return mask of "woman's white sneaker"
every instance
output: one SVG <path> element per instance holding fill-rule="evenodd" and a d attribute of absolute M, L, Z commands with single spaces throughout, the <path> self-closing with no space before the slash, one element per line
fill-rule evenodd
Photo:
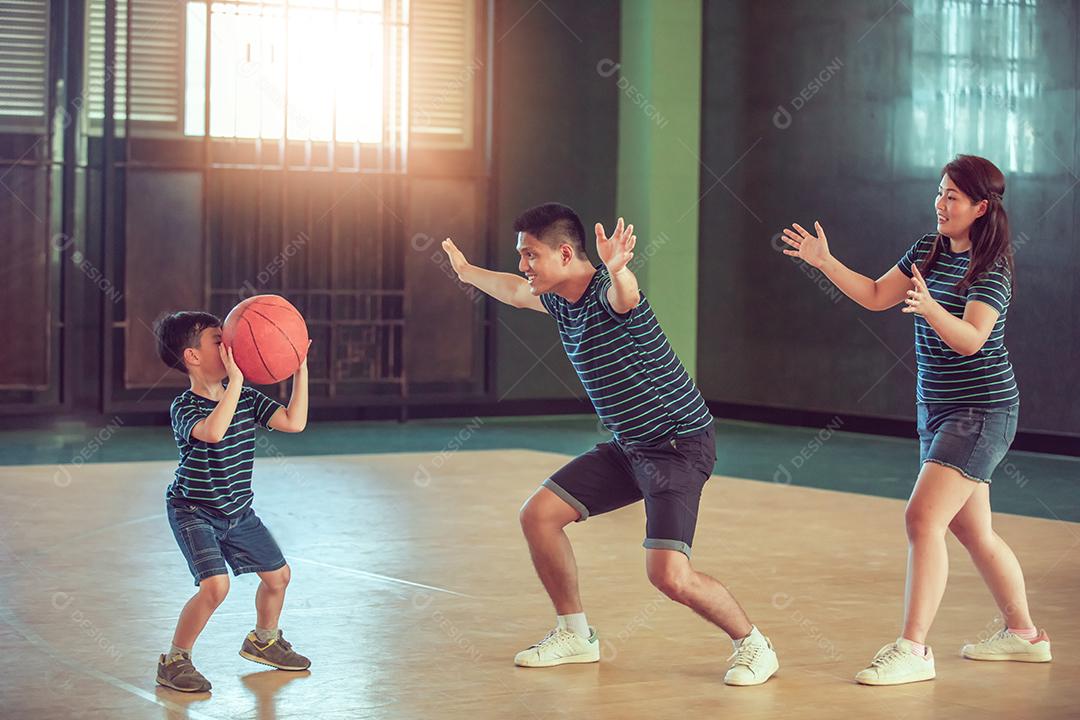
<path fill-rule="evenodd" d="M 754 627 L 749 635 L 743 639 L 729 660 L 731 664 L 724 678 L 725 684 L 737 686 L 748 686 L 761 684 L 767 681 L 779 668 L 778 658 L 768 638 Z"/>
<path fill-rule="evenodd" d="M 966 659 L 993 661 L 1050 662 L 1052 658 L 1049 638 L 1045 631 L 1041 631 L 1038 637 L 1032 642 L 1010 632 L 1006 627 L 987 639 L 978 643 L 964 645 L 961 650 L 961 655 Z"/>
<path fill-rule="evenodd" d="M 514 661 L 516 666 L 527 667 L 548 667 L 573 663 L 589 663 L 598 662 L 600 658 L 600 646 L 595 629 L 590 627 L 590 637 L 586 639 L 574 632 L 564 628 L 554 628 L 540 642 L 517 654 Z"/>
<path fill-rule="evenodd" d="M 906 639 L 900 638 L 894 642 L 882 647 L 878 652 L 869 666 L 855 675 L 856 682 L 868 685 L 893 685 L 924 681 L 934 679 L 936 675 L 932 651 L 927 646 L 925 657 L 915 654 L 912 643 Z"/>

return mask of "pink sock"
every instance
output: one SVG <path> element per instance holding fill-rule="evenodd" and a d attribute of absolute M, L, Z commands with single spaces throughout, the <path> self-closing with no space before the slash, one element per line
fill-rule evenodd
<path fill-rule="evenodd" d="M 1027 628 L 1015 628 L 1009 627 L 1007 631 L 1025 640 L 1032 641 L 1038 637 L 1039 633 L 1035 627 Z"/>
<path fill-rule="evenodd" d="M 926 657 L 926 645 L 918 643 L 909 640 L 912 647 L 912 653 L 920 657 Z"/>

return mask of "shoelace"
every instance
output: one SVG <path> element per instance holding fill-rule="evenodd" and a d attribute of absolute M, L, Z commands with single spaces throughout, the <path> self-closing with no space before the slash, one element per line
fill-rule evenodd
<path fill-rule="evenodd" d="M 572 632 L 561 628 L 555 628 L 548 633 L 543 640 L 533 647 L 539 649 L 551 646 L 555 646 L 561 649 L 566 649 L 568 643 L 572 638 Z"/>
<path fill-rule="evenodd" d="M 904 655 L 906 651 L 902 649 L 895 643 L 880 650 L 871 663 L 871 667 L 880 667 Z"/>
<path fill-rule="evenodd" d="M 733 665 L 743 665 L 751 668 L 762 651 L 762 645 L 754 643 L 743 642 L 737 650 L 727 659 L 730 661 L 734 660 Z"/>

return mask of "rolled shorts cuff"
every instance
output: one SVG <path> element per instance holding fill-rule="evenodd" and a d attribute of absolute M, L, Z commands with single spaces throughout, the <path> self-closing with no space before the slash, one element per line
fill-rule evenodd
<path fill-rule="evenodd" d="M 224 564 L 219 568 L 216 567 L 208 569 L 201 572 L 196 575 L 194 581 L 194 585 L 198 587 L 202 581 L 208 578 L 223 575 L 227 577 L 229 572 L 228 568 Z"/>
<path fill-rule="evenodd" d="M 587 508 L 567 491 L 556 483 L 550 478 L 546 478 L 541 485 L 555 494 L 579 513 L 579 518 L 575 522 L 582 522 L 589 518 L 589 512 Z"/>
<path fill-rule="evenodd" d="M 247 565 L 239 567 L 233 569 L 234 576 L 238 576 L 242 574 L 256 572 L 271 572 L 279 569 L 283 567 L 287 564 L 286 560 L 282 557 L 280 563 L 276 562 L 270 565 L 261 566 L 259 565 Z"/>
<path fill-rule="evenodd" d="M 656 549 L 671 550 L 681 552 L 690 558 L 691 554 L 691 548 L 687 543 L 678 540 L 646 538 L 643 543 L 643 547 L 647 549 Z"/>
<path fill-rule="evenodd" d="M 928 462 L 951 468 L 961 473 L 966 478 L 973 481 L 982 483 L 991 484 L 991 480 L 976 477 L 970 474 L 964 469 L 953 464 L 945 461 L 933 458 L 927 458 L 923 461 L 924 464 Z"/>

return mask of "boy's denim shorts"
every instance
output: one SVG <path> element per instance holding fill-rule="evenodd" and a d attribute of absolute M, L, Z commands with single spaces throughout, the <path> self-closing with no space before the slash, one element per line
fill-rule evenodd
<path fill-rule="evenodd" d="M 918 403 L 918 430 L 920 441 L 920 465 L 929 461 L 955 469 L 972 481 L 991 483 L 991 474 L 1004 457 L 1015 436 L 1017 429 L 1019 404 L 1006 407 L 985 407 L 952 404 Z"/>
<path fill-rule="evenodd" d="M 266 572 L 276 570 L 284 566 L 286 562 L 278 545 L 268 530 L 250 507 L 233 517 L 223 516 L 179 498 L 166 499 L 167 513 L 172 530 L 197 585 L 204 579 L 216 575 L 227 574 L 226 562 L 235 575 L 252 572 Z"/>

